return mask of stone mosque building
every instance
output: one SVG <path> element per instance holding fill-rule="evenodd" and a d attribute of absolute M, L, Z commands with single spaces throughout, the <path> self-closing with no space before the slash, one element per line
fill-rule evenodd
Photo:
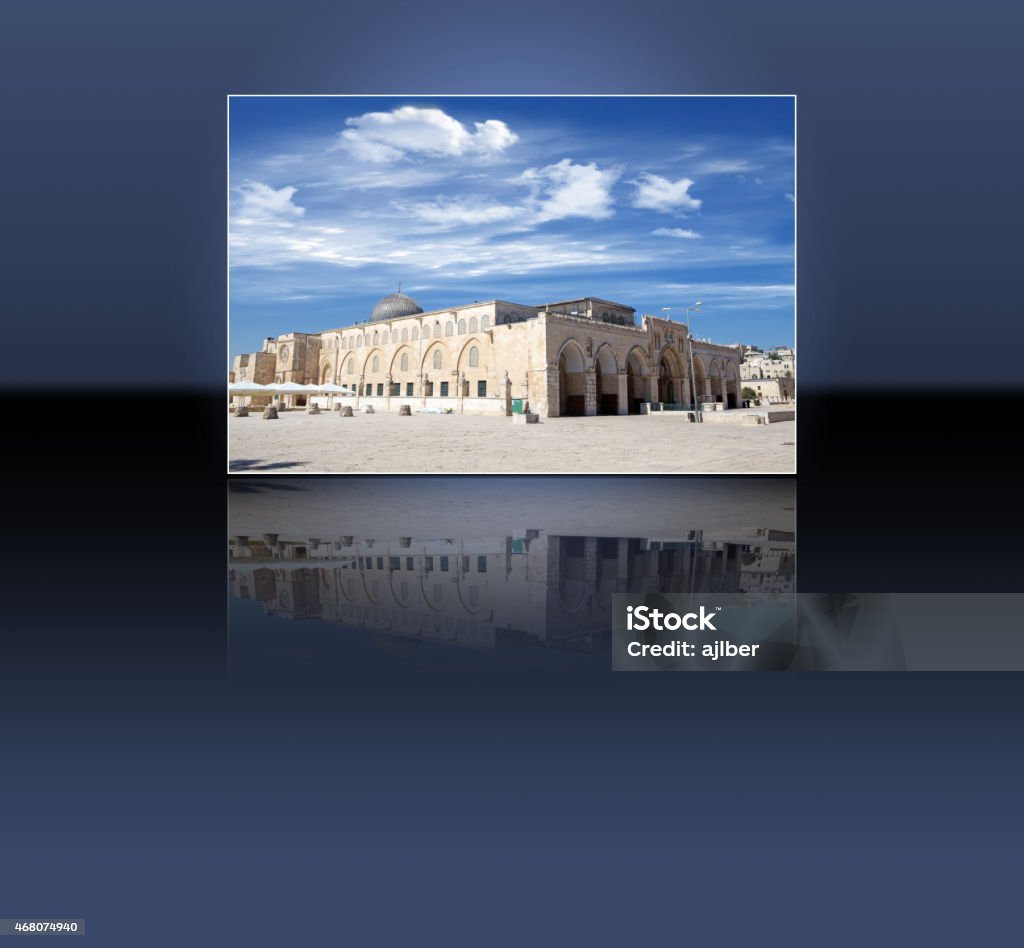
<path fill-rule="evenodd" d="M 355 392 L 345 403 L 387 412 L 408 404 L 412 410 L 507 415 L 521 407 L 544 417 L 631 414 L 704 402 L 719 402 L 724 409 L 741 407 L 741 348 L 689 338 L 686 325 L 646 314 L 637 322 L 635 309 L 592 296 L 535 306 L 492 300 L 426 312 L 400 290 L 377 303 L 366 322 L 316 333 L 287 333 L 265 340 L 262 351 L 235 356 L 230 381 L 342 385 Z"/>

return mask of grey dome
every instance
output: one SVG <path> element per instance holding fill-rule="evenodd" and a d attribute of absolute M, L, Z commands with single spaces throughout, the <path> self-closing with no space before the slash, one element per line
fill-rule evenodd
<path fill-rule="evenodd" d="M 400 292 L 396 292 L 380 300 L 374 307 L 370 316 L 370 322 L 382 321 L 422 313 L 423 311 L 415 301 L 408 296 Z"/>

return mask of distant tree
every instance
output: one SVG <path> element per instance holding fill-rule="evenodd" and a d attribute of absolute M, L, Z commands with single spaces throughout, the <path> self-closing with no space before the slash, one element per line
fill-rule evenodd
<path fill-rule="evenodd" d="M 758 397 L 756 391 L 749 387 L 742 387 L 741 397 L 744 399 L 749 400 L 754 400 Z"/>

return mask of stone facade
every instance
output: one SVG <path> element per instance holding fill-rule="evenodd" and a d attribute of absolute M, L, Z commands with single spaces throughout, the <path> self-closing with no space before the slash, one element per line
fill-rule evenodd
<path fill-rule="evenodd" d="M 259 382 L 336 383 L 359 393 L 344 401 L 357 406 L 397 412 L 403 404 L 417 410 L 436 410 L 503 415 L 511 413 L 513 400 L 522 400 L 543 417 L 640 413 L 643 403 L 678 405 L 717 401 L 732 409 L 741 406 L 741 349 L 694 339 L 691 347 L 686 325 L 647 315 L 637 323 L 635 309 L 591 296 L 535 307 L 496 300 L 366 322 L 313 334 L 289 333 L 265 341 L 262 352 L 235 356 L 231 381 L 246 379 Z"/>

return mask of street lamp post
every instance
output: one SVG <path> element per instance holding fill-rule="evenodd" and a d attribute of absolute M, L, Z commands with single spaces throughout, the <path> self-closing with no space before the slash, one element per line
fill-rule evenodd
<path fill-rule="evenodd" d="M 696 383 L 693 355 L 692 335 L 689 316 L 690 312 L 700 313 L 700 307 L 703 303 L 699 301 L 693 306 L 685 309 L 688 334 L 689 354 L 691 373 L 691 387 L 693 392 L 695 421 L 702 423 L 702 413 L 698 408 L 697 402 Z"/>
<path fill-rule="evenodd" d="M 698 408 L 692 342 L 692 334 L 690 324 L 690 312 L 699 313 L 703 301 L 698 301 L 692 306 L 684 308 L 688 336 L 689 358 L 691 372 L 690 379 L 693 398 L 693 408 L 696 422 L 702 422 L 702 413 Z M 663 307 L 663 311 L 670 312 L 671 307 Z"/>

